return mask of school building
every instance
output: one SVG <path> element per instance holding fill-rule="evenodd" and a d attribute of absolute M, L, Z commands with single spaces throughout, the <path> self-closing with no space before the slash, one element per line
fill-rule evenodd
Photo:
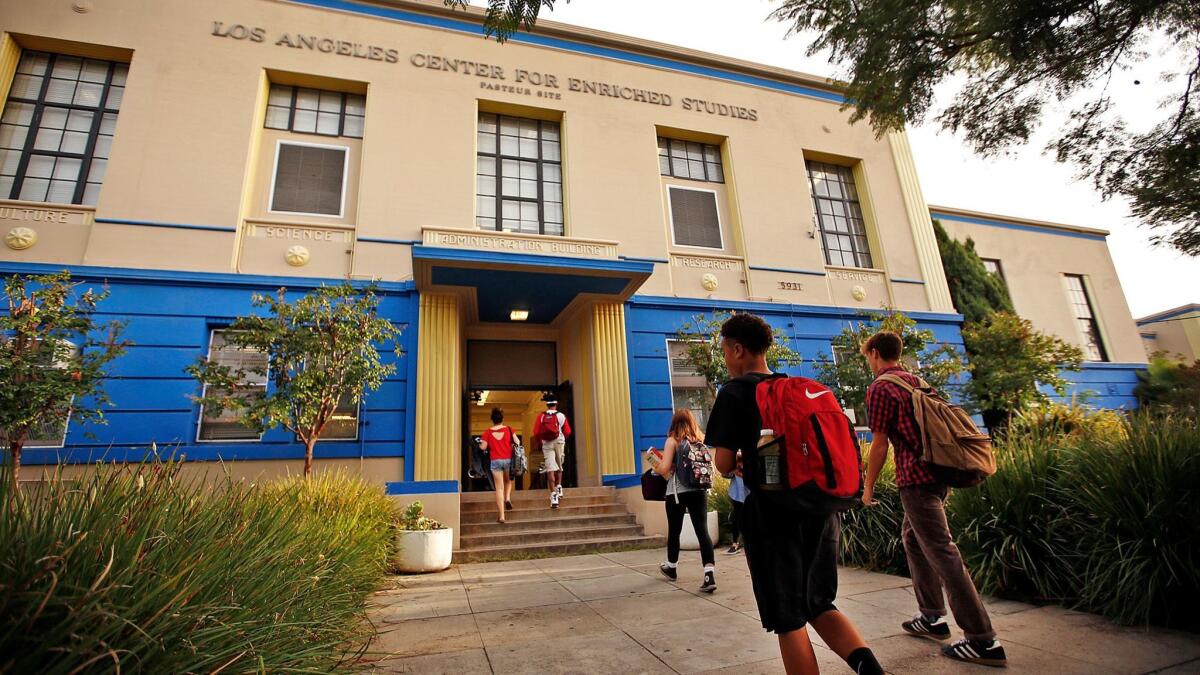
<path fill-rule="evenodd" d="M 1192 303 L 1143 317 L 1136 320 L 1148 357 L 1160 352 L 1167 357 L 1190 364 L 1200 359 L 1200 303 Z"/>
<path fill-rule="evenodd" d="M 0 0 L 0 235 L 0 274 L 70 271 L 76 278 L 111 289 L 99 317 L 122 319 L 134 346 L 110 368 L 108 425 L 53 430 L 24 452 L 26 465 L 143 459 L 150 444 L 182 454 L 199 469 L 223 462 L 236 476 L 297 472 L 304 448 L 284 430 L 255 435 L 229 419 L 207 416 L 192 400 L 200 386 L 183 369 L 200 358 L 248 359 L 223 348 L 222 330 L 250 309 L 250 294 L 286 287 L 293 293 L 344 280 L 379 280 L 383 314 L 403 328 L 396 373 L 359 405 L 340 409 L 336 428 L 316 446 L 317 467 L 348 466 L 398 494 L 423 497 L 434 513 L 457 524 L 460 491 L 468 490 L 466 437 L 481 430 L 491 405 L 502 404 L 521 431 L 547 392 L 557 395 L 575 430 L 568 456 L 568 486 L 629 486 L 640 468 L 639 449 L 660 444 L 673 406 L 688 404 L 701 382 L 681 364 L 672 337 L 691 316 L 718 311 L 753 311 L 783 330 L 810 370 L 842 328 L 885 305 L 904 311 L 946 343 L 960 344 L 961 317 L 953 309 L 930 221 L 936 217 L 957 238 L 971 237 L 1010 288 L 1019 314 L 1085 349 L 1089 361 L 1075 380 L 1097 405 L 1126 408 L 1146 356 L 1100 230 L 990 215 L 925 203 L 905 133 L 876 138 L 866 124 L 850 126 L 840 87 L 826 79 L 677 47 L 544 21 L 504 45 L 483 38 L 478 12 L 448 11 L 441 3 L 400 0 L 67 0 L 50 3 Z"/>

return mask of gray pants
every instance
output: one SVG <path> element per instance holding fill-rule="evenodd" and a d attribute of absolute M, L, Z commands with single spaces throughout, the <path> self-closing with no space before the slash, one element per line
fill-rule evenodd
<path fill-rule="evenodd" d="M 969 640 L 989 640 L 996 637 L 990 619 L 949 530 L 944 507 L 944 503 L 949 491 L 947 487 L 936 485 L 901 487 L 900 495 L 904 513 L 902 528 L 902 538 L 919 610 L 927 616 L 945 616 L 947 607 L 942 593 L 944 588 L 955 621 Z"/>

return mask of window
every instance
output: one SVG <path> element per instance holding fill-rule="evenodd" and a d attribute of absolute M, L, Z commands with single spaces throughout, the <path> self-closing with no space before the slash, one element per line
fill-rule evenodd
<path fill-rule="evenodd" d="M 477 188 L 477 225 L 480 229 L 537 234 L 562 235 L 564 230 L 560 135 L 560 125 L 556 122 L 522 118 L 480 112 L 478 119 Z"/>
<path fill-rule="evenodd" d="M 719 146 L 658 137 L 658 150 L 661 175 L 693 180 L 723 183 L 724 179 Z"/>
<path fill-rule="evenodd" d="M 265 121 L 266 128 L 321 135 L 359 138 L 363 136 L 365 110 L 365 97 L 361 95 L 273 84 L 270 89 Z"/>
<path fill-rule="evenodd" d="M 862 360 L 866 358 L 856 350 L 837 346 L 831 346 L 834 364 L 839 365 L 851 360 L 856 359 Z M 849 406 L 847 401 L 842 400 L 838 401 L 854 416 L 853 422 L 856 427 L 864 427 L 868 426 L 868 419 L 864 401 L 862 405 L 857 407 Z M 904 359 L 912 359 L 907 354 Z M 862 392 L 865 400 L 865 388 Z"/>
<path fill-rule="evenodd" d="M 702 430 L 707 425 L 707 416 L 714 402 L 706 381 L 687 361 L 686 354 L 689 344 L 699 344 L 675 340 L 667 340 L 670 365 L 670 380 L 672 391 L 673 409 L 690 409 Z"/>
<path fill-rule="evenodd" d="M 982 263 L 984 268 L 988 273 L 996 275 L 1003 280 L 1003 273 L 999 259 L 981 258 Z"/>
<path fill-rule="evenodd" d="M 863 216 L 851 168 L 820 162 L 808 162 L 808 174 L 819 228 L 821 232 L 826 261 L 830 265 L 866 268 L 873 267 Z"/>
<path fill-rule="evenodd" d="M 241 348 L 226 341 L 227 330 L 212 330 L 208 358 L 211 362 L 228 367 L 235 371 L 240 370 L 245 371 L 245 379 L 241 384 L 252 390 L 241 395 L 248 397 L 260 397 L 265 395 L 267 384 L 267 373 L 268 359 L 264 352 Z M 200 425 L 198 437 L 199 441 L 260 441 L 260 433 L 242 424 L 238 421 L 234 412 L 226 410 L 216 417 L 207 416 L 202 408 L 200 414 Z M 210 392 L 207 384 L 203 392 L 204 396 L 220 394 L 217 390 Z"/>
<path fill-rule="evenodd" d="M 49 419 L 30 428 L 23 448 L 56 448 L 63 447 L 70 418 L 70 407 L 73 403 L 73 396 L 67 403 L 67 415 L 61 419 Z M 78 349 L 74 344 L 65 340 L 57 341 L 57 348 L 52 348 L 44 340 L 36 339 L 37 360 L 41 369 L 65 369 L 69 367 L 69 360 L 78 355 Z M 7 449 L 9 440 L 0 432 L 0 443 Z"/>
<path fill-rule="evenodd" d="M 345 396 L 340 400 L 336 409 L 321 434 L 320 441 L 337 440 L 357 440 L 358 434 L 359 405 L 351 400 L 350 396 Z"/>
<path fill-rule="evenodd" d="M 1070 274 L 1064 276 L 1068 297 L 1082 340 L 1082 346 L 1085 359 L 1092 361 L 1108 361 L 1101 337 L 1099 326 L 1086 287 L 1083 276 Z"/>
<path fill-rule="evenodd" d="M 19 63 L 0 122 L 0 198 L 45 202 L 95 205 L 104 177 L 128 70 L 128 64 L 26 50 Z"/>
<path fill-rule="evenodd" d="M 675 245 L 719 249 L 723 247 L 716 193 L 710 190 L 700 190 L 668 185 L 670 211 Z"/>
<path fill-rule="evenodd" d="M 269 211 L 321 216 L 342 217 L 344 206 L 344 192 L 348 158 L 348 148 L 343 147 L 279 141 L 278 145 Z"/>

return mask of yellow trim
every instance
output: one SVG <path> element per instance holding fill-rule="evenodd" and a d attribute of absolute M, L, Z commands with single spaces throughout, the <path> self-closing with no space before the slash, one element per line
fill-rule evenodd
<path fill-rule="evenodd" d="M 885 276 L 885 283 L 888 293 L 888 304 L 893 304 L 891 285 L 889 279 L 887 257 L 880 232 L 869 180 L 866 173 L 865 162 L 859 161 L 852 164 L 852 175 L 858 195 L 860 209 L 863 215 L 871 255 L 874 268 L 883 272 Z"/>
<path fill-rule="evenodd" d="M 0 37 L 0 104 L 6 103 L 7 99 L 21 56 L 21 48 L 12 37 L 10 33 L 4 32 Z"/>
<path fill-rule="evenodd" d="M 366 82 L 325 76 L 272 69 L 267 69 L 266 74 L 270 83 L 290 86 L 294 86 L 362 95 L 366 95 L 368 91 L 368 86 Z"/>
<path fill-rule="evenodd" d="M 578 336 L 578 351 L 576 356 L 579 360 L 581 377 L 579 390 L 575 392 L 575 409 L 580 425 L 580 431 L 576 436 L 577 456 L 581 450 L 586 459 L 588 476 L 597 476 L 596 465 L 597 461 L 595 443 L 595 391 L 593 383 L 592 361 L 590 357 L 592 347 L 589 331 L 578 328 L 574 329 Z"/>
<path fill-rule="evenodd" d="M 461 380 L 463 365 L 457 296 L 421 294 L 419 309 L 417 363 L 417 392 L 413 412 L 416 416 L 413 448 L 414 478 L 419 481 L 457 479 L 456 466 L 461 433 Z"/>
<path fill-rule="evenodd" d="M 887 133 L 888 142 L 891 149 L 904 200 L 906 214 L 912 231 L 915 250 L 931 311 L 953 313 L 954 309 L 934 233 L 929 208 L 921 190 L 911 148 L 905 131 Z"/>
<path fill-rule="evenodd" d="M 1200 359 L 1200 317 L 1188 317 L 1181 321 L 1184 336 L 1191 350 L 1191 360 L 1195 360 Z"/>
<path fill-rule="evenodd" d="M 748 266 L 747 259 L 749 254 L 747 237 L 742 218 L 735 174 L 732 159 L 731 141 L 727 139 L 720 147 L 723 174 L 730 221 L 729 226 L 731 238 L 736 242 L 737 250 L 733 252 L 742 258 L 741 263 L 741 275 L 745 285 L 745 292 L 748 297 L 754 297 L 751 274 Z"/>
<path fill-rule="evenodd" d="M 240 263 L 243 240 L 248 226 L 247 219 L 251 217 L 258 175 L 257 169 L 262 150 L 266 109 L 269 95 L 270 80 L 265 70 L 260 70 L 258 92 L 254 108 L 254 115 L 251 122 L 251 132 L 246 162 L 243 173 L 243 180 L 235 240 L 231 256 L 231 268 L 236 271 L 240 271 Z"/>
<path fill-rule="evenodd" d="M 601 475 L 630 474 L 636 471 L 633 454 L 632 423 L 625 328 L 624 304 L 600 303 L 593 308 L 592 321 L 592 357 L 595 368 L 596 409 L 599 420 L 598 439 L 601 451 Z"/>

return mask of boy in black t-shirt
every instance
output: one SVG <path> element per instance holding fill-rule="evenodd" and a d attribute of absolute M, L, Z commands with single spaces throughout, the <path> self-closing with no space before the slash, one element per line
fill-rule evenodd
<path fill-rule="evenodd" d="M 736 314 L 723 324 L 721 331 L 724 358 L 732 379 L 720 389 L 706 428 L 705 442 L 716 449 L 715 465 L 719 472 L 728 474 L 741 464 L 749 494 L 743 507 L 741 527 L 753 588 L 764 628 L 778 634 L 781 654 L 788 674 L 820 672 L 805 626 L 811 623 L 824 640 L 859 675 L 882 674 L 881 666 L 851 621 L 833 606 L 837 588 L 837 558 L 840 536 L 839 515 L 821 511 L 792 491 L 772 492 L 755 489 L 762 481 L 756 452 L 762 426 L 755 395 L 756 385 L 764 379 L 784 376 L 769 372 L 765 355 L 773 340 L 771 327 L 760 317 L 749 314 Z"/>

